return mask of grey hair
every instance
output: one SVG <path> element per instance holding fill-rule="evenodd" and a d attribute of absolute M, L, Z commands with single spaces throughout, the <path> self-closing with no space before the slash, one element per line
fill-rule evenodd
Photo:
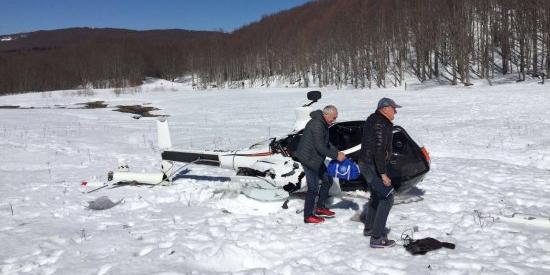
<path fill-rule="evenodd" d="M 337 112 L 337 108 L 333 105 L 328 105 L 324 107 L 322 111 L 324 115 L 332 114 Z"/>

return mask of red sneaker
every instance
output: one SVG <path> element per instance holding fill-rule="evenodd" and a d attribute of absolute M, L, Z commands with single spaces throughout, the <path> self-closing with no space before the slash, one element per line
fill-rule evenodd
<path fill-rule="evenodd" d="M 325 219 L 321 217 L 314 216 L 310 216 L 304 219 L 304 223 L 320 223 L 325 221 Z"/>
<path fill-rule="evenodd" d="M 322 208 L 317 208 L 315 211 L 315 215 L 319 216 L 320 217 L 331 218 L 335 216 L 335 212 L 328 210 L 330 209 Z"/>

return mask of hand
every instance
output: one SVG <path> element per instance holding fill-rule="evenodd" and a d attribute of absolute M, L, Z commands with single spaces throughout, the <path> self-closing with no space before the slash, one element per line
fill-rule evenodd
<path fill-rule="evenodd" d="M 382 174 L 381 176 L 384 186 L 389 187 L 391 186 L 391 180 L 386 174 Z"/>
<path fill-rule="evenodd" d="M 345 152 L 340 152 L 342 151 L 338 152 L 337 160 L 340 162 L 344 161 L 346 158 L 345 154 L 343 153 Z"/>

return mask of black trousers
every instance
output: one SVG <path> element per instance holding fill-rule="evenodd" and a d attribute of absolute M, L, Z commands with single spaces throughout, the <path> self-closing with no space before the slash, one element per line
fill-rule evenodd
<path fill-rule="evenodd" d="M 325 164 L 321 164 L 318 170 L 314 170 L 304 166 L 304 170 L 307 184 L 307 191 L 304 206 L 304 218 L 314 215 L 314 207 L 317 196 L 319 197 L 317 201 L 317 207 L 326 208 L 325 203 L 328 197 L 329 190 L 333 183 L 332 178 L 328 176 Z M 319 191 L 319 181 L 321 181 L 321 187 Z"/>
<path fill-rule="evenodd" d="M 383 188 L 383 182 L 380 176 L 377 175 L 374 165 L 360 162 L 359 165 L 361 173 L 366 179 L 370 192 L 370 200 L 364 208 L 363 216 L 366 214 L 365 223 L 365 228 L 372 231 L 372 237 L 377 238 L 382 237 L 386 226 L 388 216 L 394 202 L 394 196 L 392 191 L 388 194 L 385 190 L 388 188 Z"/>

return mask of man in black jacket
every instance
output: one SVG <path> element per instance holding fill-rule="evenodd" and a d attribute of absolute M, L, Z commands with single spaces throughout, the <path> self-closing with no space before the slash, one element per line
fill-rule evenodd
<path fill-rule="evenodd" d="M 370 243 L 370 247 L 377 248 L 390 247 L 395 245 L 395 241 L 387 239 L 386 225 L 387 219 L 394 200 L 393 195 L 394 190 L 387 172 L 386 166 L 392 154 L 393 123 L 392 122 L 397 111 L 396 108 L 401 108 L 392 99 L 386 98 L 382 98 L 378 103 L 377 110 L 368 117 L 364 125 L 363 132 L 361 150 L 361 156 L 359 160 L 359 165 L 361 173 L 365 178 L 371 193 L 365 221 L 364 236 L 371 236 Z"/>
<path fill-rule="evenodd" d="M 319 223 L 324 221 L 324 217 L 332 217 L 336 214 L 325 207 L 325 200 L 327 199 L 329 190 L 332 184 L 332 178 L 328 176 L 324 161 L 327 157 L 341 161 L 345 159 L 344 153 L 337 150 L 329 141 L 329 133 L 328 128 L 336 119 L 338 115 L 336 107 L 329 105 L 322 110 L 317 110 L 310 113 L 311 118 L 305 127 L 297 149 L 294 155 L 300 162 L 304 168 L 307 184 L 307 192 L 304 207 L 304 223 Z M 319 193 L 319 197 L 316 208 L 314 212 L 315 199 Z M 323 181 L 319 192 L 319 180 Z"/>

